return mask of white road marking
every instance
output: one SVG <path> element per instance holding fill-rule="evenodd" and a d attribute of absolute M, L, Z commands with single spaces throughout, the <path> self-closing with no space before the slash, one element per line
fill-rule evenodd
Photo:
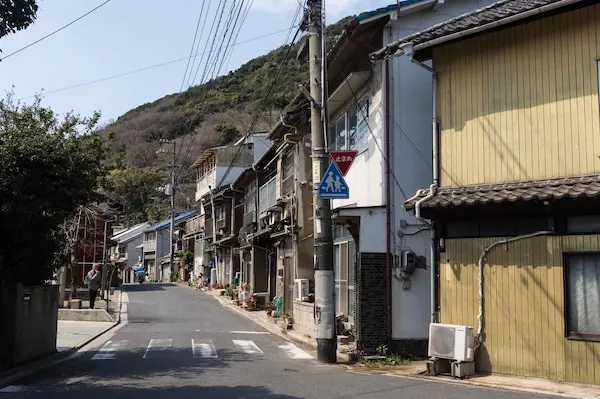
<path fill-rule="evenodd" d="M 8 393 L 25 392 L 27 389 L 27 387 L 22 385 L 10 385 L 0 389 L 0 393 Z"/>
<path fill-rule="evenodd" d="M 192 349 L 194 358 L 218 358 L 216 350 L 212 340 L 206 339 L 192 339 Z"/>
<path fill-rule="evenodd" d="M 312 359 L 312 356 L 303 350 L 299 348 L 295 345 L 291 343 L 288 343 L 284 345 L 279 345 L 279 348 L 283 350 L 290 358 L 295 359 Z"/>
<path fill-rule="evenodd" d="M 118 341 L 107 341 L 103 347 L 93 356 L 91 360 L 110 360 L 116 358 L 116 352 L 125 349 L 125 348 L 129 340 L 120 340 Z"/>
<path fill-rule="evenodd" d="M 263 352 L 253 341 L 249 340 L 233 340 L 233 343 L 236 345 L 237 349 L 247 354 L 261 355 L 264 353 Z"/>
<path fill-rule="evenodd" d="M 230 331 L 230 333 L 235 334 L 248 334 L 261 335 L 265 335 L 270 334 L 270 332 L 262 331 Z"/>
<path fill-rule="evenodd" d="M 172 341 L 172 339 L 151 339 L 145 352 L 143 357 L 144 359 L 146 358 L 154 352 L 160 351 L 171 347 Z"/>

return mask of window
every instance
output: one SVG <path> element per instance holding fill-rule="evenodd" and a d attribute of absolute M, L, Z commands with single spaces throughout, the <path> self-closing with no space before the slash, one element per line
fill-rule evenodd
<path fill-rule="evenodd" d="M 368 131 L 368 99 L 363 99 L 351 107 L 337 119 L 332 124 L 329 129 L 329 150 L 351 150 L 359 148 L 361 143 L 365 141 Z"/>
<path fill-rule="evenodd" d="M 277 178 L 273 177 L 259 189 L 259 214 L 265 211 L 276 204 L 276 179 Z"/>
<path fill-rule="evenodd" d="M 574 253 L 565 255 L 564 259 L 565 277 L 565 301 L 566 333 L 567 337 L 600 341 L 600 253 Z"/>
<path fill-rule="evenodd" d="M 289 194 L 293 191 L 294 163 L 294 153 L 295 152 L 291 151 L 284 155 L 282 162 L 282 170 L 281 191 L 283 195 Z"/>
<path fill-rule="evenodd" d="M 336 314 L 342 313 L 348 316 L 350 322 L 353 322 L 355 313 L 354 276 L 355 257 L 356 251 L 354 242 L 347 231 L 343 226 L 336 226 L 334 229 L 334 234 L 339 237 L 344 237 L 336 239 L 334 246 L 334 263 L 335 285 L 335 296 L 336 300 L 335 307 Z"/>
<path fill-rule="evenodd" d="M 256 207 L 256 186 L 255 182 L 251 182 L 250 184 L 245 187 L 244 208 L 244 215 L 255 211 Z"/>
<path fill-rule="evenodd" d="M 567 217 L 566 226 L 567 233 L 600 233 L 600 215 L 586 215 L 584 216 L 573 216 Z"/>

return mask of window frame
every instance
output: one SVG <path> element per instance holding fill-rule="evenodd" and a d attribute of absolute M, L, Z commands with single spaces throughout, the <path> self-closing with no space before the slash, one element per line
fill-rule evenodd
<path fill-rule="evenodd" d="M 362 121 L 366 121 L 366 129 L 369 130 L 369 112 L 370 98 L 368 94 L 364 94 L 361 98 L 351 104 L 336 118 L 331 121 L 328 130 L 328 151 L 342 151 L 357 150 L 360 152 L 363 148 L 359 143 L 363 142 L 365 136 L 358 137 L 359 127 L 360 125 L 358 119 L 357 122 L 354 138 L 354 145 L 350 146 L 349 115 L 349 111 L 359 109 L 366 106 L 366 114 Z M 337 145 L 338 137 L 336 129 L 338 122 L 343 119 L 344 121 L 344 149 L 338 148 Z"/>
<path fill-rule="evenodd" d="M 563 276 L 563 290 L 564 306 L 563 310 L 564 330 L 564 336 L 566 340 L 577 341 L 600 342 L 600 332 L 596 333 L 585 333 L 571 332 L 569 327 L 569 321 L 570 295 L 568 284 L 569 264 L 568 260 L 570 256 L 596 256 L 600 257 L 600 251 L 569 251 L 567 252 L 563 252 L 562 256 Z"/>

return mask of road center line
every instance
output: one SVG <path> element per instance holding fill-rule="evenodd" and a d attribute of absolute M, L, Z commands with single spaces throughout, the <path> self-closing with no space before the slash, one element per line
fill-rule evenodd
<path fill-rule="evenodd" d="M 216 350 L 212 340 L 206 339 L 192 339 L 192 349 L 194 358 L 218 358 Z"/>
<path fill-rule="evenodd" d="M 115 359 L 117 351 L 124 350 L 129 340 L 120 340 L 118 341 L 107 341 L 103 347 L 93 356 L 91 360 L 108 360 Z"/>
<path fill-rule="evenodd" d="M 233 340 L 233 342 L 237 348 L 239 350 L 247 354 L 260 355 L 264 354 L 263 353 L 263 352 L 253 341 L 249 340 Z"/>

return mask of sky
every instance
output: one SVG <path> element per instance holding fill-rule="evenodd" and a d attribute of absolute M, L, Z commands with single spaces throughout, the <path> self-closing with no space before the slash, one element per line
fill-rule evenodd
<path fill-rule="evenodd" d="M 148 70 L 75 88 L 48 93 L 163 63 L 189 56 L 202 4 L 211 5 L 211 10 L 216 10 L 217 0 L 151 0 L 112 0 L 99 9 L 65 29 L 31 47 L 0 62 L 0 95 L 13 91 L 16 98 L 29 103 L 33 95 L 46 92 L 42 103 L 61 114 L 72 111 L 83 116 L 91 116 L 94 111 L 102 112 L 102 122 L 116 118 L 133 108 L 180 90 L 187 62 L 183 60 Z M 104 2 L 104 0 L 39 0 L 40 9 L 35 23 L 26 29 L 0 39 L 0 59 L 74 20 Z M 237 42 L 289 29 L 300 0 L 255 0 L 240 33 Z M 248 61 L 282 45 L 287 35 L 286 31 L 235 46 L 227 71 L 236 69 Z M 389 5 L 393 0 L 326 0 L 326 17 L 329 24 L 347 16 Z M 209 19 L 199 49 L 204 48 L 212 18 Z"/>

